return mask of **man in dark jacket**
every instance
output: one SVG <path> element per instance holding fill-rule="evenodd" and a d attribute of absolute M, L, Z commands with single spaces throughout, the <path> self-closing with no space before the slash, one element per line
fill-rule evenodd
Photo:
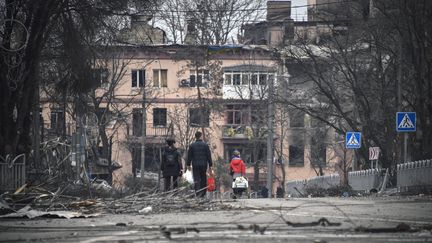
<path fill-rule="evenodd" d="M 212 162 L 210 150 L 208 145 L 201 139 L 202 133 L 198 131 L 195 134 L 196 141 L 189 146 L 188 152 L 187 165 L 187 169 L 190 170 L 192 164 L 192 171 L 193 175 L 195 192 L 197 196 L 201 197 L 205 197 L 207 184 L 207 168 L 211 173 Z"/>
<path fill-rule="evenodd" d="M 167 144 L 167 148 L 166 146 L 162 155 L 162 161 L 161 166 L 162 174 L 164 178 L 165 191 L 169 191 L 171 188 L 171 179 L 173 182 L 173 189 L 178 188 L 178 177 L 181 176 L 183 167 L 182 165 L 180 152 L 174 147 L 175 140 L 171 138 L 166 139 Z"/>

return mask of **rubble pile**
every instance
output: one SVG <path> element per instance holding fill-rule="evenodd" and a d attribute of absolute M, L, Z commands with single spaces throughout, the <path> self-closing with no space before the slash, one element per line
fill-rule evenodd
<path fill-rule="evenodd" d="M 329 197 L 339 196 L 346 197 L 348 196 L 359 195 L 359 193 L 352 190 L 352 188 L 348 186 L 337 186 L 328 188 L 324 188 L 316 186 L 310 186 L 305 188 L 305 192 L 307 196 L 312 197 L 326 197 L 331 196 Z"/>
<path fill-rule="evenodd" d="M 41 153 L 39 166 L 30 168 L 30 172 L 25 184 L 14 191 L 4 191 L 0 196 L 0 218 L 15 217 L 25 217 L 29 218 L 42 217 L 58 217 L 69 218 L 95 216 L 105 213 L 113 213 L 146 214 L 190 210 L 215 210 L 225 206 L 214 201 L 204 200 L 195 198 L 194 192 L 188 185 L 169 192 L 160 192 L 159 174 L 145 171 L 143 178 L 131 176 L 126 178 L 121 186 L 113 187 L 106 181 L 93 176 L 89 164 L 85 163 L 79 169 L 71 163 L 72 159 L 70 142 L 56 137 L 41 144 Z"/>
<path fill-rule="evenodd" d="M 7 192 L 0 195 L 0 218 L 15 217 L 25 217 L 30 218 L 47 216 L 52 217 L 56 216 L 68 218 L 96 216 L 104 213 L 123 214 L 146 214 L 167 212 L 194 211 L 209 211 L 223 209 L 228 209 L 230 206 L 222 204 L 221 202 L 204 199 L 196 198 L 193 190 L 188 187 L 182 187 L 178 189 L 167 192 L 160 192 L 143 187 L 145 190 L 139 192 L 131 195 L 119 195 L 112 187 L 110 197 L 101 197 L 75 196 L 81 193 L 81 195 L 87 195 L 89 194 L 85 191 L 98 186 L 87 187 L 84 185 L 79 186 L 75 185 L 64 189 L 59 188 L 54 192 L 49 191 L 41 187 L 23 187 L 12 193 Z M 65 192 L 71 192 L 71 188 L 77 188 L 73 196 Z"/>
<path fill-rule="evenodd" d="M 151 212 L 156 213 L 179 211 L 209 211 L 229 208 L 231 206 L 222 204 L 220 201 L 213 201 L 206 199 L 195 198 L 194 191 L 190 191 L 188 187 L 182 187 L 173 191 L 148 194 L 140 193 L 115 200 L 104 200 L 110 213 L 135 213 L 146 214 Z"/>

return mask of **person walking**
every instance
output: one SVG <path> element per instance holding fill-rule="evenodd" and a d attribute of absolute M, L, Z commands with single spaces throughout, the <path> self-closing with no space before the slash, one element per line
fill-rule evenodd
<path fill-rule="evenodd" d="M 241 197 L 243 192 L 247 190 L 247 186 L 244 181 L 246 178 L 244 177 L 246 173 L 246 167 L 244 162 L 241 158 L 240 156 L 240 152 L 238 150 L 234 150 L 232 160 L 231 158 L 230 167 L 230 174 L 232 175 L 233 179 L 233 198 Z M 238 180 L 236 178 L 240 177 Z"/>
<path fill-rule="evenodd" d="M 212 160 L 209 146 L 202 139 L 202 134 L 199 130 L 195 134 L 196 141 L 189 146 L 187 160 L 187 169 L 190 170 L 192 165 L 192 172 L 194 181 L 194 185 L 195 193 L 197 197 L 205 197 L 206 193 L 207 181 L 207 169 L 209 172 L 209 174 L 212 174 Z"/>
<path fill-rule="evenodd" d="M 178 187 L 178 177 L 182 175 L 183 165 L 182 167 L 181 154 L 174 145 L 176 141 L 172 138 L 168 138 L 166 141 L 167 145 L 164 150 L 162 156 L 162 161 L 161 166 L 162 174 L 164 178 L 164 185 L 165 191 L 170 191 L 168 190 L 174 189 Z M 172 182 L 172 189 L 171 186 L 171 180 Z"/>
<path fill-rule="evenodd" d="M 244 161 L 240 158 L 240 153 L 238 150 L 234 150 L 233 152 L 233 156 L 230 163 L 230 171 L 234 179 L 238 177 L 243 176 L 246 174 L 246 169 Z"/>

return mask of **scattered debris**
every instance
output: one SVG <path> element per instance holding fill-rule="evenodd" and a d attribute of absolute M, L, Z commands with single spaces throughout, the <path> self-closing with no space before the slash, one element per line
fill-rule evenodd
<path fill-rule="evenodd" d="M 267 228 L 268 227 L 262 227 L 256 224 L 251 224 L 249 228 L 253 230 L 254 233 L 261 233 L 259 234 L 263 235 Z"/>
<path fill-rule="evenodd" d="M 388 233 L 407 232 L 417 232 L 420 230 L 411 228 L 408 224 L 404 223 L 401 223 L 396 226 L 397 227 L 392 227 L 388 228 L 388 227 L 369 228 L 360 226 L 360 227 L 355 228 L 356 233 L 357 232 L 370 233 Z"/>
<path fill-rule="evenodd" d="M 146 214 L 151 212 L 152 211 L 152 207 L 151 206 L 147 206 L 149 207 L 146 207 L 138 211 L 138 213 L 142 214 Z"/>
<path fill-rule="evenodd" d="M 160 226 L 160 228 L 159 229 L 163 236 L 167 238 L 168 239 L 172 239 L 172 235 L 175 234 L 185 234 L 189 232 L 201 233 L 199 232 L 201 231 L 197 228 L 193 227 L 172 227 Z"/>
<path fill-rule="evenodd" d="M 36 218 L 39 217 L 45 217 L 66 218 L 68 219 L 73 218 L 80 218 L 84 217 L 85 218 L 98 216 L 100 214 L 84 214 L 79 212 L 65 211 L 50 211 L 46 212 L 37 210 L 33 210 L 30 206 L 26 206 L 16 212 L 0 216 L 0 218 L 22 218 L 26 217 L 30 219 Z"/>
<path fill-rule="evenodd" d="M 246 228 L 242 225 L 237 225 L 237 228 L 240 230 L 245 230 Z"/>
<path fill-rule="evenodd" d="M 287 225 L 294 227 L 304 227 L 321 226 L 325 226 L 323 227 L 332 226 L 339 226 L 342 224 L 338 222 L 334 223 L 330 222 L 328 219 L 324 218 L 321 218 L 317 221 L 305 223 L 293 223 L 284 219 L 283 219 Z"/>
<path fill-rule="evenodd" d="M 167 192 L 158 192 L 153 193 L 143 192 L 117 199 L 106 199 L 104 200 L 107 210 L 112 213 L 136 213 L 143 214 L 165 212 L 185 211 L 192 210 L 204 210 L 208 211 L 218 209 L 229 209 L 231 206 L 218 201 L 213 201 L 200 198 L 195 198 L 195 192 L 189 190 L 189 187 L 183 187 Z"/>
<path fill-rule="evenodd" d="M 22 188 L 19 193 L 5 193 L 0 196 L 0 215 L 5 215 L 2 217 L 26 217 L 30 218 L 51 216 L 49 217 L 63 217 L 67 218 L 84 217 L 88 216 L 92 217 L 101 213 L 115 213 L 146 214 L 163 212 L 190 211 L 206 210 L 208 211 L 220 209 L 229 209 L 233 207 L 218 201 L 213 201 L 199 198 L 195 198 L 195 192 L 188 187 L 182 187 L 172 191 L 166 192 L 157 192 L 154 188 L 142 187 L 143 190 L 131 195 L 125 195 L 124 192 L 116 195 L 117 192 L 113 189 L 109 194 L 102 194 L 110 197 L 85 198 L 87 188 L 82 184 L 78 183 L 74 183 L 62 188 L 58 187 L 55 192 L 51 192 L 39 186 L 27 186 Z"/>
<path fill-rule="evenodd" d="M 4 203 L 0 200 L 0 216 L 3 215 L 8 214 L 13 212 L 15 211 L 11 209 L 10 206 Z"/>
<path fill-rule="evenodd" d="M 113 189 L 109 184 L 107 181 L 99 179 L 95 179 L 91 184 L 92 189 L 99 191 L 105 192 L 108 193 Z"/>
<path fill-rule="evenodd" d="M 169 231 L 165 226 L 161 226 L 163 227 L 160 227 L 160 231 L 164 237 L 166 237 L 168 239 L 172 239 L 171 236 L 171 231 Z"/>
<path fill-rule="evenodd" d="M 309 198 L 314 197 L 338 196 L 345 197 L 349 197 L 353 195 L 357 195 L 352 189 L 350 186 L 336 186 L 327 188 L 323 188 L 318 186 L 307 186 L 305 189 L 306 196 L 307 194 Z"/>

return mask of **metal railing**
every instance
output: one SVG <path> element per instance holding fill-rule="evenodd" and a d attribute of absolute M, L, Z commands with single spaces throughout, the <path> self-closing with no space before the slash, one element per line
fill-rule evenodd
<path fill-rule="evenodd" d="M 432 159 L 428 160 L 423 160 L 405 163 L 397 165 L 397 187 L 402 191 L 408 191 L 410 186 L 411 187 L 432 186 Z"/>
<path fill-rule="evenodd" d="M 146 129 L 146 137 L 166 137 L 168 133 L 168 127 L 164 126 L 154 126 L 151 124 L 147 124 Z M 129 130 L 128 134 L 128 140 L 131 141 L 136 142 L 140 142 L 142 132 L 140 127 L 138 130 L 138 131 L 133 132 L 132 129 Z"/>
<path fill-rule="evenodd" d="M 353 190 L 360 191 L 364 191 L 371 192 L 369 191 L 374 190 L 378 191 L 382 184 L 384 179 L 384 174 L 385 170 L 381 169 L 371 169 L 367 170 L 363 170 L 359 171 L 349 172 L 348 177 L 349 184 Z"/>
<path fill-rule="evenodd" d="M 7 156 L 4 158 L 0 155 L 0 191 L 13 191 L 20 187 L 25 183 L 26 179 L 26 174 L 25 161 L 26 159 L 24 154 L 22 154 L 17 156 L 13 159 Z"/>
<path fill-rule="evenodd" d="M 294 180 L 286 183 L 286 191 L 287 195 L 298 196 L 302 196 L 302 195 L 307 184 L 307 180 Z"/>
<path fill-rule="evenodd" d="M 405 163 L 397 165 L 397 186 L 400 191 L 407 191 L 411 188 L 428 187 L 432 187 L 432 159 L 427 160 L 423 160 Z M 353 190 L 370 192 L 375 189 L 378 192 L 383 185 L 385 177 L 385 169 L 370 169 L 368 170 L 364 170 L 349 172 L 348 175 L 348 180 L 349 184 Z M 286 182 L 286 189 L 287 193 L 293 196 L 298 196 L 304 193 L 307 187 L 316 187 L 326 189 L 339 185 L 340 177 L 338 174 L 330 174 L 332 175 L 320 176 L 302 180 L 294 180 Z"/>
<path fill-rule="evenodd" d="M 245 138 L 249 139 L 253 138 L 257 133 L 259 138 L 263 138 L 267 136 L 267 127 L 263 126 L 259 127 L 246 125 L 239 125 L 233 124 L 231 125 L 223 125 L 221 131 L 222 129 L 222 137 L 225 138 Z"/>
<path fill-rule="evenodd" d="M 300 196 L 306 192 L 306 188 L 317 188 L 328 189 L 334 187 L 340 186 L 340 174 L 329 174 L 331 175 L 319 176 L 308 179 L 302 180 L 296 180 L 290 181 L 286 183 L 286 188 L 287 194 L 294 196 Z M 364 191 L 369 192 L 374 189 L 374 190 L 378 191 L 382 184 L 384 180 L 384 170 L 374 169 L 364 170 L 352 172 L 348 173 L 348 178 L 349 184 L 353 190 L 358 191 Z"/>
<path fill-rule="evenodd" d="M 325 189 L 326 189 L 337 186 L 340 184 L 340 178 L 338 174 L 329 174 L 331 175 L 326 175 L 322 176 L 314 177 L 307 180 L 307 186 L 312 186 L 319 187 Z"/>

